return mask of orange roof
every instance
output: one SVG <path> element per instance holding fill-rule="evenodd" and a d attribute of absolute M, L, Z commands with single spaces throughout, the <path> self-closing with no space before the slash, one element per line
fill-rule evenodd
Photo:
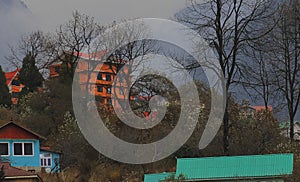
<path fill-rule="evenodd" d="M 252 106 L 253 110 L 254 108 L 256 112 L 259 111 L 266 110 L 266 107 L 264 106 Z M 268 110 L 271 111 L 272 111 L 273 107 L 272 109 L 272 106 L 267 106 Z"/>
<path fill-rule="evenodd" d="M 81 57 L 79 58 L 90 60 L 88 59 L 100 60 L 105 54 L 106 52 L 107 54 L 107 50 L 102 50 L 100 51 L 95 52 L 88 54 L 89 53 L 79 52 L 74 52 L 73 55 L 76 56 Z M 115 60 L 115 62 L 120 63 L 126 64 L 124 63 L 128 62 L 126 60 L 122 60 L 118 59 L 119 60 Z"/>
<path fill-rule="evenodd" d="M 87 53 L 80 52 L 78 53 L 79 52 L 74 52 L 73 55 L 76 56 L 86 59 L 100 59 L 105 55 L 106 51 L 107 50 L 101 50 L 103 51 L 98 51 L 94 53 L 89 54 Z"/>
<path fill-rule="evenodd" d="M 17 69 L 11 72 L 5 72 L 6 81 L 7 85 L 10 85 L 12 81 L 15 77 L 17 74 L 18 73 L 19 73 L 21 69 L 19 68 L 17 68 Z"/>

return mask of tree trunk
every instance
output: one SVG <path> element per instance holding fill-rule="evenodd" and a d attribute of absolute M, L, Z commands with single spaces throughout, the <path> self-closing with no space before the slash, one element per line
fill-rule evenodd
<path fill-rule="evenodd" d="M 228 104 L 226 104 L 226 105 L 223 121 L 223 151 L 225 155 L 228 155 L 229 139 L 229 125 L 228 110 Z"/>

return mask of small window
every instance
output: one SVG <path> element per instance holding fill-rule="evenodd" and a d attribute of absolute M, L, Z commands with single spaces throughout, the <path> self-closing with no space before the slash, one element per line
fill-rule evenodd
<path fill-rule="evenodd" d="M 14 143 L 14 155 L 22 155 L 22 143 Z"/>
<path fill-rule="evenodd" d="M 100 72 L 97 76 L 97 80 L 103 80 L 102 75 Z"/>
<path fill-rule="evenodd" d="M 59 73 L 60 71 L 60 66 L 55 66 L 54 68 L 56 73 Z"/>
<path fill-rule="evenodd" d="M 111 87 L 106 87 L 106 92 L 107 94 L 111 94 Z"/>
<path fill-rule="evenodd" d="M 106 74 L 106 81 L 111 81 L 111 75 L 110 74 Z"/>
<path fill-rule="evenodd" d="M 0 155 L 3 156 L 8 156 L 9 154 L 9 147 L 8 143 L 0 143 Z"/>
<path fill-rule="evenodd" d="M 14 143 L 13 146 L 14 147 L 13 150 L 13 154 L 16 155 L 22 155 L 26 156 L 33 155 L 33 143 Z"/>
<path fill-rule="evenodd" d="M 118 65 L 116 67 L 118 73 L 122 68 L 122 65 Z"/>
<path fill-rule="evenodd" d="M 119 93 L 120 95 L 124 95 L 124 91 L 123 87 L 120 87 L 119 89 Z"/>
<path fill-rule="evenodd" d="M 24 155 L 33 155 L 33 148 L 32 143 L 24 143 Z"/>
<path fill-rule="evenodd" d="M 97 92 L 103 92 L 103 86 L 97 86 Z"/>
<path fill-rule="evenodd" d="M 12 82 L 12 85 L 16 86 L 20 86 L 20 81 L 19 80 L 15 80 L 15 78 Z"/>
<path fill-rule="evenodd" d="M 40 154 L 40 163 L 41 167 L 51 167 L 52 165 L 52 155 L 49 153 L 43 153 L 45 154 Z"/>
<path fill-rule="evenodd" d="M 107 104 L 112 104 L 112 101 L 109 97 L 107 100 Z"/>

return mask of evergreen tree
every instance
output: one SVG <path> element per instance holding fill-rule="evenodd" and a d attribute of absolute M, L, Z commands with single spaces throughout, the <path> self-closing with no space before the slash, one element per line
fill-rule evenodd
<path fill-rule="evenodd" d="M 36 90 L 37 90 L 37 88 L 42 86 L 43 80 L 44 80 L 36 65 L 36 62 L 34 56 L 33 56 L 30 51 L 25 57 L 23 60 L 23 64 L 19 75 L 19 80 L 22 81 L 20 82 L 26 86 L 22 89 L 25 89 L 22 91 L 24 94 L 24 90 L 26 92 L 32 92 Z"/>
<path fill-rule="evenodd" d="M 8 87 L 6 83 L 6 80 L 4 72 L 3 73 L 2 68 L 0 65 L 0 106 L 10 107 L 11 105 L 11 95 L 10 95 Z"/>

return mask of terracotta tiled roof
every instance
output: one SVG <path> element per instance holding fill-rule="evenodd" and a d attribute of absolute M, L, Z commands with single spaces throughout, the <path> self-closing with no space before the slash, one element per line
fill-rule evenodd
<path fill-rule="evenodd" d="M 17 68 L 17 69 L 11 72 L 5 72 L 6 81 L 7 85 L 11 84 L 11 82 L 13 79 L 17 74 L 18 73 L 19 73 L 21 69 L 19 68 Z"/>
<path fill-rule="evenodd" d="M 11 166 L 9 162 L 0 162 L 0 169 L 3 168 L 5 178 L 6 177 L 10 177 L 23 176 L 27 176 L 38 177 L 37 174 L 27 171 L 14 167 Z"/>

